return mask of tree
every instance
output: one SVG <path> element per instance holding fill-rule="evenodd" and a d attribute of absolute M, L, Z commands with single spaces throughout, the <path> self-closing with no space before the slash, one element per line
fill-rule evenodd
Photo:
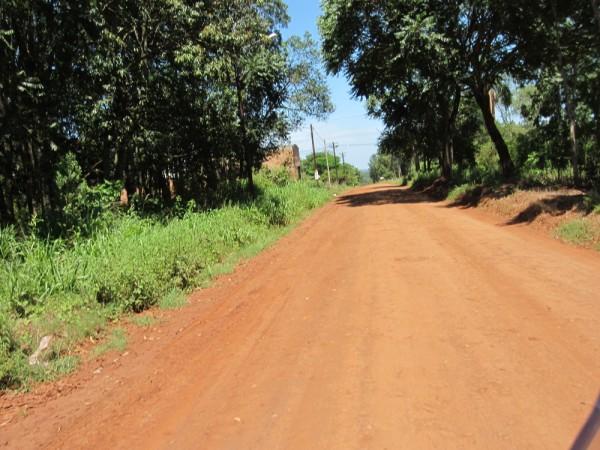
<path fill-rule="evenodd" d="M 234 0 L 217 7 L 215 18 L 202 32 L 203 39 L 208 42 L 215 61 L 210 61 L 215 70 L 214 77 L 225 76 L 225 88 L 234 93 L 239 147 L 240 172 L 247 180 L 252 190 L 252 171 L 262 163 L 266 154 L 274 150 L 290 131 L 300 125 L 305 116 L 324 117 L 333 110 L 324 76 L 318 65 L 318 52 L 314 43 L 308 34 L 304 38 L 294 37 L 280 46 L 278 40 L 279 30 L 286 25 L 288 20 L 285 4 L 280 0 L 271 0 L 267 2 L 251 2 Z"/>
<path fill-rule="evenodd" d="M 345 73 L 353 87 L 355 95 L 363 97 L 384 93 L 395 96 L 394 80 L 419 77 L 438 97 L 432 106 L 442 119 L 440 127 L 445 145 L 445 170 L 449 169 L 449 157 L 456 116 L 462 92 L 467 91 L 472 95 L 480 109 L 486 129 L 497 150 L 503 174 L 509 177 L 513 172 L 514 166 L 506 145 L 491 113 L 489 91 L 505 74 L 519 69 L 519 61 L 511 54 L 514 44 L 510 36 L 498 32 L 498 16 L 488 1 L 466 1 L 400 0 L 385 2 L 325 0 L 324 13 L 320 21 L 324 53 L 328 69 L 334 73 Z"/>
<path fill-rule="evenodd" d="M 316 154 L 316 167 L 322 179 L 327 176 L 327 166 L 329 166 L 331 179 L 333 183 L 341 183 L 349 185 L 358 185 L 361 179 L 360 172 L 357 168 L 350 164 L 346 163 L 342 163 L 339 156 L 333 157 L 332 153 L 318 152 Z M 312 154 L 311 154 L 302 161 L 302 165 L 306 178 L 311 179 L 314 177 L 314 162 Z M 332 169 L 337 165 L 338 169 L 336 178 L 336 172 Z"/>
<path fill-rule="evenodd" d="M 0 10 L 0 126 L 0 223 L 13 222 L 23 217 L 50 215 L 54 206 L 52 199 L 55 189 L 52 176 L 55 165 L 71 144 L 72 116 L 75 107 L 74 96 L 81 86 L 83 79 L 76 63 L 80 60 L 82 44 L 86 37 L 89 22 L 85 14 L 88 7 L 85 2 L 69 2 L 53 4 L 6 0 Z"/>
<path fill-rule="evenodd" d="M 520 74 L 520 79 L 525 83 L 535 83 L 540 87 L 536 92 L 537 102 L 545 107 L 538 108 L 538 124 L 549 124 L 543 117 L 555 116 L 550 122 L 566 124 L 569 142 L 574 182 L 579 185 L 581 178 L 581 128 L 591 115 L 584 112 L 581 108 L 586 102 L 590 112 L 598 111 L 597 104 L 592 100 L 598 85 L 597 79 L 600 74 L 598 46 L 600 42 L 594 21 L 594 5 L 585 0 L 568 1 L 560 0 L 528 2 L 519 1 L 515 2 L 496 1 L 495 8 L 503 13 L 501 26 L 504 33 L 513 36 L 516 44 L 514 52 L 524 63 L 527 70 Z M 563 132 L 559 127 L 554 129 L 559 135 Z"/>
<path fill-rule="evenodd" d="M 393 156 L 388 154 L 379 153 L 372 155 L 369 161 L 369 176 L 373 182 L 378 182 L 382 180 L 389 180 L 399 177 L 397 161 L 395 161 Z"/>
<path fill-rule="evenodd" d="M 225 187 L 243 177 L 252 189 L 252 171 L 308 116 L 324 117 L 333 110 L 315 42 L 308 35 L 281 42 L 281 30 L 288 24 L 287 10 L 283 0 L 229 0 L 221 2 L 191 2 L 186 0 L 112 1 L 67 0 L 59 2 L 31 2 L 7 0 L 0 10 L 0 157 L 0 222 L 27 224 L 32 217 L 51 226 L 63 203 L 57 181 L 59 167 L 74 154 L 86 183 L 92 186 L 117 180 L 131 199 L 140 204 L 169 206 L 176 195 L 208 207 Z"/>

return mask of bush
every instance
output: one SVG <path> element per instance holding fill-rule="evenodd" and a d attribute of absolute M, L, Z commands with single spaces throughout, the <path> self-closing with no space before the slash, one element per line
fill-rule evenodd
<path fill-rule="evenodd" d="M 0 309 L 0 388 L 9 388 L 18 386 L 21 382 L 21 379 L 26 368 L 25 355 L 20 351 L 17 340 L 15 338 L 7 317 L 3 315 Z"/>
<path fill-rule="evenodd" d="M 584 199 L 584 205 L 587 211 L 596 214 L 600 214 L 600 192 L 596 191 L 597 190 L 593 190 L 588 193 Z"/>
<path fill-rule="evenodd" d="M 109 225 L 112 221 L 120 191 L 118 183 L 107 181 L 97 186 L 91 187 L 85 182 L 82 176 L 80 167 L 73 153 L 68 153 L 59 164 L 56 176 L 56 183 L 59 194 L 59 208 L 55 213 L 47 227 L 51 233 L 65 237 L 76 235 L 89 236 L 95 232 Z"/>
<path fill-rule="evenodd" d="M 423 189 L 430 186 L 434 181 L 440 177 L 440 172 L 436 169 L 428 171 L 423 171 L 416 173 L 413 179 L 411 187 L 417 190 Z"/>
<path fill-rule="evenodd" d="M 277 186 L 282 187 L 288 185 L 291 181 L 291 177 L 289 171 L 285 168 L 273 169 L 267 168 L 263 168 L 260 173 L 264 178 Z"/>
<path fill-rule="evenodd" d="M 446 198 L 451 201 L 455 201 L 459 200 L 472 190 L 476 188 L 476 185 L 469 183 L 458 185 L 451 188 Z"/>
<path fill-rule="evenodd" d="M 280 177 L 262 173 L 256 176 L 258 196 L 254 199 L 244 199 L 221 208 L 202 212 L 194 212 L 195 205 L 182 207 L 178 217 L 141 217 L 133 213 L 111 217 L 111 227 L 93 225 L 94 233 L 75 232 L 69 241 L 59 239 L 43 240 L 33 236 L 19 240 L 11 228 L 0 229 L 0 312 L 0 388 L 15 387 L 29 379 L 42 377 L 72 366 L 72 361 L 63 357 L 76 340 L 97 333 L 106 319 L 128 312 L 139 312 L 158 304 L 180 304 L 181 293 L 197 287 L 210 277 L 214 267 L 245 249 L 271 240 L 275 231 L 296 221 L 309 210 L 322 204 L 331 197 L 330 191 L 314 182 L 282 182 Z M 57 332 L 57 345 L 62 349 L 54 353 L 48 369 L 35 369 L 35 373 L 27 366 L 25 356 L 37 345 L 33 336 L 41 336 Z M 82 217 L 95 218 L 76 213 L 72 224 Z M 76 197 L 69 198 L 70 204 L 77 204 Z M 79 192 L 85 191 L 86 187 L 80 185 Z M 70 211 L 83 211 L 75 208 Z"/>

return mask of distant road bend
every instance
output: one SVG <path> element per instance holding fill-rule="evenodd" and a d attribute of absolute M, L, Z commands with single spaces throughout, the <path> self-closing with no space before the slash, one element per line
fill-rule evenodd
<path fill-rule="evenodd" d="M 0 429 L 0 446 L 20 448 L 359 449 L 567 449 L 590 413 L 600 385 L 600 255 L 566 246 L 519 226 L 504 226 L 476 212 L 443 206 L 391 185 L 377 185 L 352 191 L 320 210 L 272 248 L 193 296 L 191 305 L 150 330 L 133 331 L 127 356 L 107 358 L 100 372 L 87 366 L 70 381 L 78 386 L 17 415 Z"/>

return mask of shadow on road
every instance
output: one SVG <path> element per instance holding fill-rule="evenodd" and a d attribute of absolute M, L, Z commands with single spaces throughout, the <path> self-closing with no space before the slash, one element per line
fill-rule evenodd
<path fill-rule="evenodd" d="M 337 199 L 337 204 L 352 207 L 377 206 L 395 204 L 438 203 L 443 200 L 433 197 L 429 188 L 422 191 L 415 191 L 405 187 L 386 185 L 370 187 L 368 191 L 343 195 Z M 532 202 L 527 207 L 505 223 L 505 225 L 514 225 L 533 222 L 538 216 L 544 213 L 554 216 L 562 215 L 570 211 L 585 212 L 584 200 L 585 195 L 577 195 L 557 195 Z M 506 186 L 501 188 L 491 189 L 476 188 L 458 200 L 447 204 L 443 203 L 438 207 L 447 208 L 458 208 L 462 209 L 477 208 L 483 199 L 499 199 L 507 196 L 514 192 L 514 186 Z"/>
<path fill-rule="evenodd" d="M 448 208 L 459 207 L 464 209 L 469 208 L 475 208 L 479 206 L 480 202 L 484 199 L 500 199 L 509 196 L 515 192 L 515 187 L 511 185 L 508 185 L 497 188 L 485 188 L 481 186 L 478 186 L 466 192 L 463 196 L 447 205 Z"/>
<path fill-rule="evenodd" d="M 433 202 L 433 200 L 422 193 L 412 191 L 406 188 L 389 186 L 378 186 L 371 188 L 370 192 L 342 195 L 337 200 L 337 204 L 353 207 L 374 206 L 393 204 L 401 204 L 420 203 Z"/>
<path fill-rule="evenodd" d="M 570 211 L 585 212 L 584 201 L 585 195 L 557 195 L 550 198 L 539 200 L 532 203 L 525 209 L 506 223 L 510 225 L 533 222 L 537 217 L 543 213 L 547 213 L 553 216 L 557 216 L 562 215 Z"/>
<path fill-rule="evenodd" d="M 586 212 L 585 202 L 585 195 L 581 194 L 558 194 L 550 197 L 538 199 L 530 203 L 520 212 L 506 222 L 506 225 L 515 225 L 533 222 L 540 215 L 546 213 L 553 216 L 559 216 L 571 211 L 582 213 Z M 473 208 L 477 208 L 483 200 L 498 200 L 508 196 L 515 192 L 515 186 L 509 185 L 496 188 L 489 188 L 477 187 L 469 191 L 459 199 L 446 205 L 446 207 L 451 208 L 457 207 L 462 209 Z"/>

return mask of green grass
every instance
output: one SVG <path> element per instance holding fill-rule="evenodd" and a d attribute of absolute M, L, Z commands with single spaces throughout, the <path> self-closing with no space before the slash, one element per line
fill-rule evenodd
<path fill-rule="evenodd" d="M 413 189 L 418 190 L 423 189 L 428 187 L 436 181 L 440 176 L 440 172 L 437 170 L 431 170 L 429 171 L 423 171 L 412 174 L 410 182 L 406 183 Z M 401 185 L 408 181 L 406 180 L 401 180 Z"/>
<path fill-rule="evenodd" d="M 332 191 L 311 182 L 281 183 L 258 175 L 257 184 L 260 193 L 255 200 L 228 204 L 216 210 L 186 214 L 180 218 L 160 220 L 128 215 L 118 218 L 111 227 L 85 239 L 63 240 L 18 239 L 11 229 L 0 229 L 0 356 L 0 389 L 26 387 L 30 381 L 49 378 L 75 364 L 68 358 L 75 345 L 90 336 L 99 337 L 107 325 L 125 313 L 137 313 L 154 306 L 165 308 L 178 308 L 185 305 L 187 293 L 197 287 L 206 285 L 214 276 L 231 271 L 239 259 L 254 255 L 274 241 L 311 210 L 323 204 L 332 197 Z M 27 358 L 36 348 L 42 336 L 54 335 L 52 350 L 48 354 L 48 366 L 32 368 L 27 364 Z M 58 361 L 63 361 L 53 373 L 49 368 Z"/>
<path fill-rule="evenodd" d="M 160 320 L 152 316 L 148 315 L 141 315 L 137 316 L 131 316 L 130 320 L 133 324 L 139 327 L 144 328 L 148 328 L 153 326 L 159 323 L 161 321 Z"/>
<path fill-rule="evenodd" d="M 125 331 L 121 328 L 114 328 L 107 339 L 93 349 L 94 350 L 90 353 L 91 358 L 95 358 L 108 352 L 112 351 L 123 352 L 127 346 L 127 336 Z"/>
<path fill-rule="evenodd" d="M 447 196 L 447 200 L 454 201 L 460 200 L 464 196 L 472 190 L 477 187 L 475 184 L 469 183 L 459 185 L 455 186 L 450 189 Z"/>
<path fill-rule="evenodd" d="M 178 309 L 184 307 L 187 303 L 187 298 L 184 292 L 178 288 L 174 288 L 159 299 L 158 306 L 162 309 L 169 310 L 174 309 Z"/>
<path fill-rule="evenodd" d="M 584 219 L 577 219 L 560 225 L 556 230 L 556 235 L 561 239 L 565 241 L 579 245 L 584 245 L 593 241 L 594 239 L 594 231 L 592 226 Z"/>

